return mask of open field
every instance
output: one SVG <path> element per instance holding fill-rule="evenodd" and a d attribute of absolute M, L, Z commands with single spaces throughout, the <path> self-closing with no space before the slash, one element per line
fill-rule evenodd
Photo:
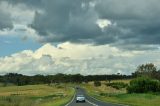
<path fill-rule="evenodd" d="M 107 82 L 103 81 L 105 82 L 102 82 L 102 86 L 98 87 L 95 87 L 93 83 L 94 82 L 91 82 L 87 84 L 83 84 L 80 86 L 82 86 L 86 89 L 88 94 L 93 97 L 100 100 L 108 102 L 124 104 L 126 104 L 130 106 L 159 106 L 160 102 L 159 99 L 160 101 L 160 94 L 156 93 L 158 94 L 150 94 L 152 93 L 144 94 L 128 94 L 126 93 L 126 89 L 122 89 L 118 90 L 111 87 L 106 86 L 105 83 Z M 116 80 L 114 81 L 111 82 L 120 82 L 129 83 L 129 80 Z"/>
<path fill-rule="evenodd" d="M 62 106 L 67 103 L 71 99 L 73 94 L 74 94 L 74 90 L 71 88 L 65 87 L 65 85 L 63 84 L 59 85 L 50 85 L 52 86 L 44 85 L 36 85 L 18 86 L 0 87 L 0 106 Z"/>
<path fill-rule="evenodd" d="M 33 85 L 19 86 L 15 86 L 11 85 L 6 87 L 0 87 L 0 106 L 65 106 L 63 105 L 70 101 L 74 93 L 74 89 L 73 89 L 68 86 L 76 86 L 76 84 L 55 84 L 51 85 Z M 101 84 L 103 84 L 99 87 L 95 87 L 93 82 L 86 83 L 80 84 L 80 86 L 86 89 L 88 94 L 93 97 L 102 101 L 104 101 L 114 103 L 126 104 L 132 106 L 159 106 L 160 102 L 160 95 L 159 93 L 155 94 L 151 93 L 137 94 L 128 94 L 126 93 L 126 89 L 124 88 L 118 90 L 109 86 L 106 86 L 107 81 L 102 81 Z M 111 83 L 114 82 L 120 82 L 129 83 L 130 80 L 113 80 L 115 81 L 111 81 Z"/>

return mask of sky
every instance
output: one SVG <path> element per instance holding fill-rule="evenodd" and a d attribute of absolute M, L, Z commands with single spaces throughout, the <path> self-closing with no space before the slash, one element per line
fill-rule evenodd
<path fill-rule="evenodd" d="M 79 73 L 84 75 L 109 74 L 114 74 L 119 73 L 128 75 L 134 72 L 139 64 L 154 63 L 160 69 L 160 22 L 159 18 L 160 4 L 159 0 L 137 0 L 65 0 L 0 0 L 0 74 L 4 74 L 12 72 L 15 73 L 19 73 L 27 75 L 44 74 L 55 74 L 60 73 L 71 74 L 75 74 Z"/>

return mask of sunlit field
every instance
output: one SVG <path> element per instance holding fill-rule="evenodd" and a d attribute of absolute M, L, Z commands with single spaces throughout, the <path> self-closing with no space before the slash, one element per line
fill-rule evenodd
<path fill-rule="evenodd" d="M 125 88 L 117 90 L 117 89 L 107 86 L 106 87 L 106 83 L 109 83 L 105 81 L 102 81 L 101 83 L 102 85 L 98 87 L 95 87 L 93 83 L 94 82 L 90 82 L 86 84 L 82 84 L 81 86 L 86 89 L 88 94 L 93 97 L 99 100 L 101 100 L 107 102 L 122 104 L 125 104 L 131 106 L 159 106 L 160 102 L 160 94 L 158 93 L 145 93 L 137 94 L 135 93 L 131 94 L 127 94 L 127 92 Z M 112 81 L 110 82 L 120 82 L 129 83 L 130 80 L 114 80 Z"/>
<path fill-rule="evenodd" d="M 62 106 L 68 102 L 69 102 L 72 97 L 72 96 L 74 93 L 74 92 L 73 88 L 66 87 L 66 85 L 64 84 L 55 84 L 50 86 L 46 85 L 34 85 L 20 86 L 16 86 L 0 87 L 0 106 Z"/>

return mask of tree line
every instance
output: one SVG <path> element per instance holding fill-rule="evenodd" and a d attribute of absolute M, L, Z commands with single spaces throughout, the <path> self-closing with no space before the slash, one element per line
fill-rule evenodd
<path fill-rule="evenodd" d="M 43 84 L 60 83 L 80 83 L 84 82 L 86 83 L 90 81 L 102 81 L 106 80 L 110 82 L 111 80 L 122 79 L 130 79 L 134 76 L 130 75 L 122 75 L 118 74 L 106 75 L 89 75 L 85 76 L 80 74 L 70 75 L 72 74 L 61 74 L 61 73 L 54 75 L 39 75 L 29 76 L 16 73 L 8 73 L 8 74 L 1 76 L 0 77 L 0 82 L 5 84 L 3 85 L 6 86 L 6 85 L 11 83 L 12 84 L 18 85 L 19 86 L 33 84 Z"/>
<path fill-rule="evenodd" d="M 73 74 L 75 75 L 68 74 L 64 74 L 60 73 L 55 75 L 39 75 L 29 76 L 16 73 L 9 73 L 5 75 L 1 75 L 0 78 L 0 82 L 4 84 L 4 86 L 8 85 L 9 84 L 14 84 L 20 86 L 24 85 L 37 84 L 43 84 L 60 83 L 80 83 L 84 82 L 86 83 L 90 81 L 108 81 L 110 83 L 111 80 L 126 79 L 130 79 L 140 77 L 147 77 L 152 79 L 159 80 L 160 82 L 160 69 L 158 70 L 156 66 L 154 64 L 150 63 L 146 64 L 143 64 L 137 67 L 137 70 L 131 75 L 121 75 L 120 73 L 109 75 L 89 75 L 85 76 L 80 74 Z"/>

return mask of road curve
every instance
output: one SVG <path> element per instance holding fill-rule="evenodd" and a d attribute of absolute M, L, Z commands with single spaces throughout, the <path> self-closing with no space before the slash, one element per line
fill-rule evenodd
<path fill-rule="evenodd" d="M 84 89 L 80 88 L 78 88 L 77 90 L 76 88 L 76 93 L 74 97 L 71 102 L 64 106 L 124 106 L 126 105 L 114 104 L 110 103 L 102 102 L 91 97 L 87 95 Z M 76 95 L 84 95 L 86 99 L 86 102 L 84 103 L 76 103 Z"/>

